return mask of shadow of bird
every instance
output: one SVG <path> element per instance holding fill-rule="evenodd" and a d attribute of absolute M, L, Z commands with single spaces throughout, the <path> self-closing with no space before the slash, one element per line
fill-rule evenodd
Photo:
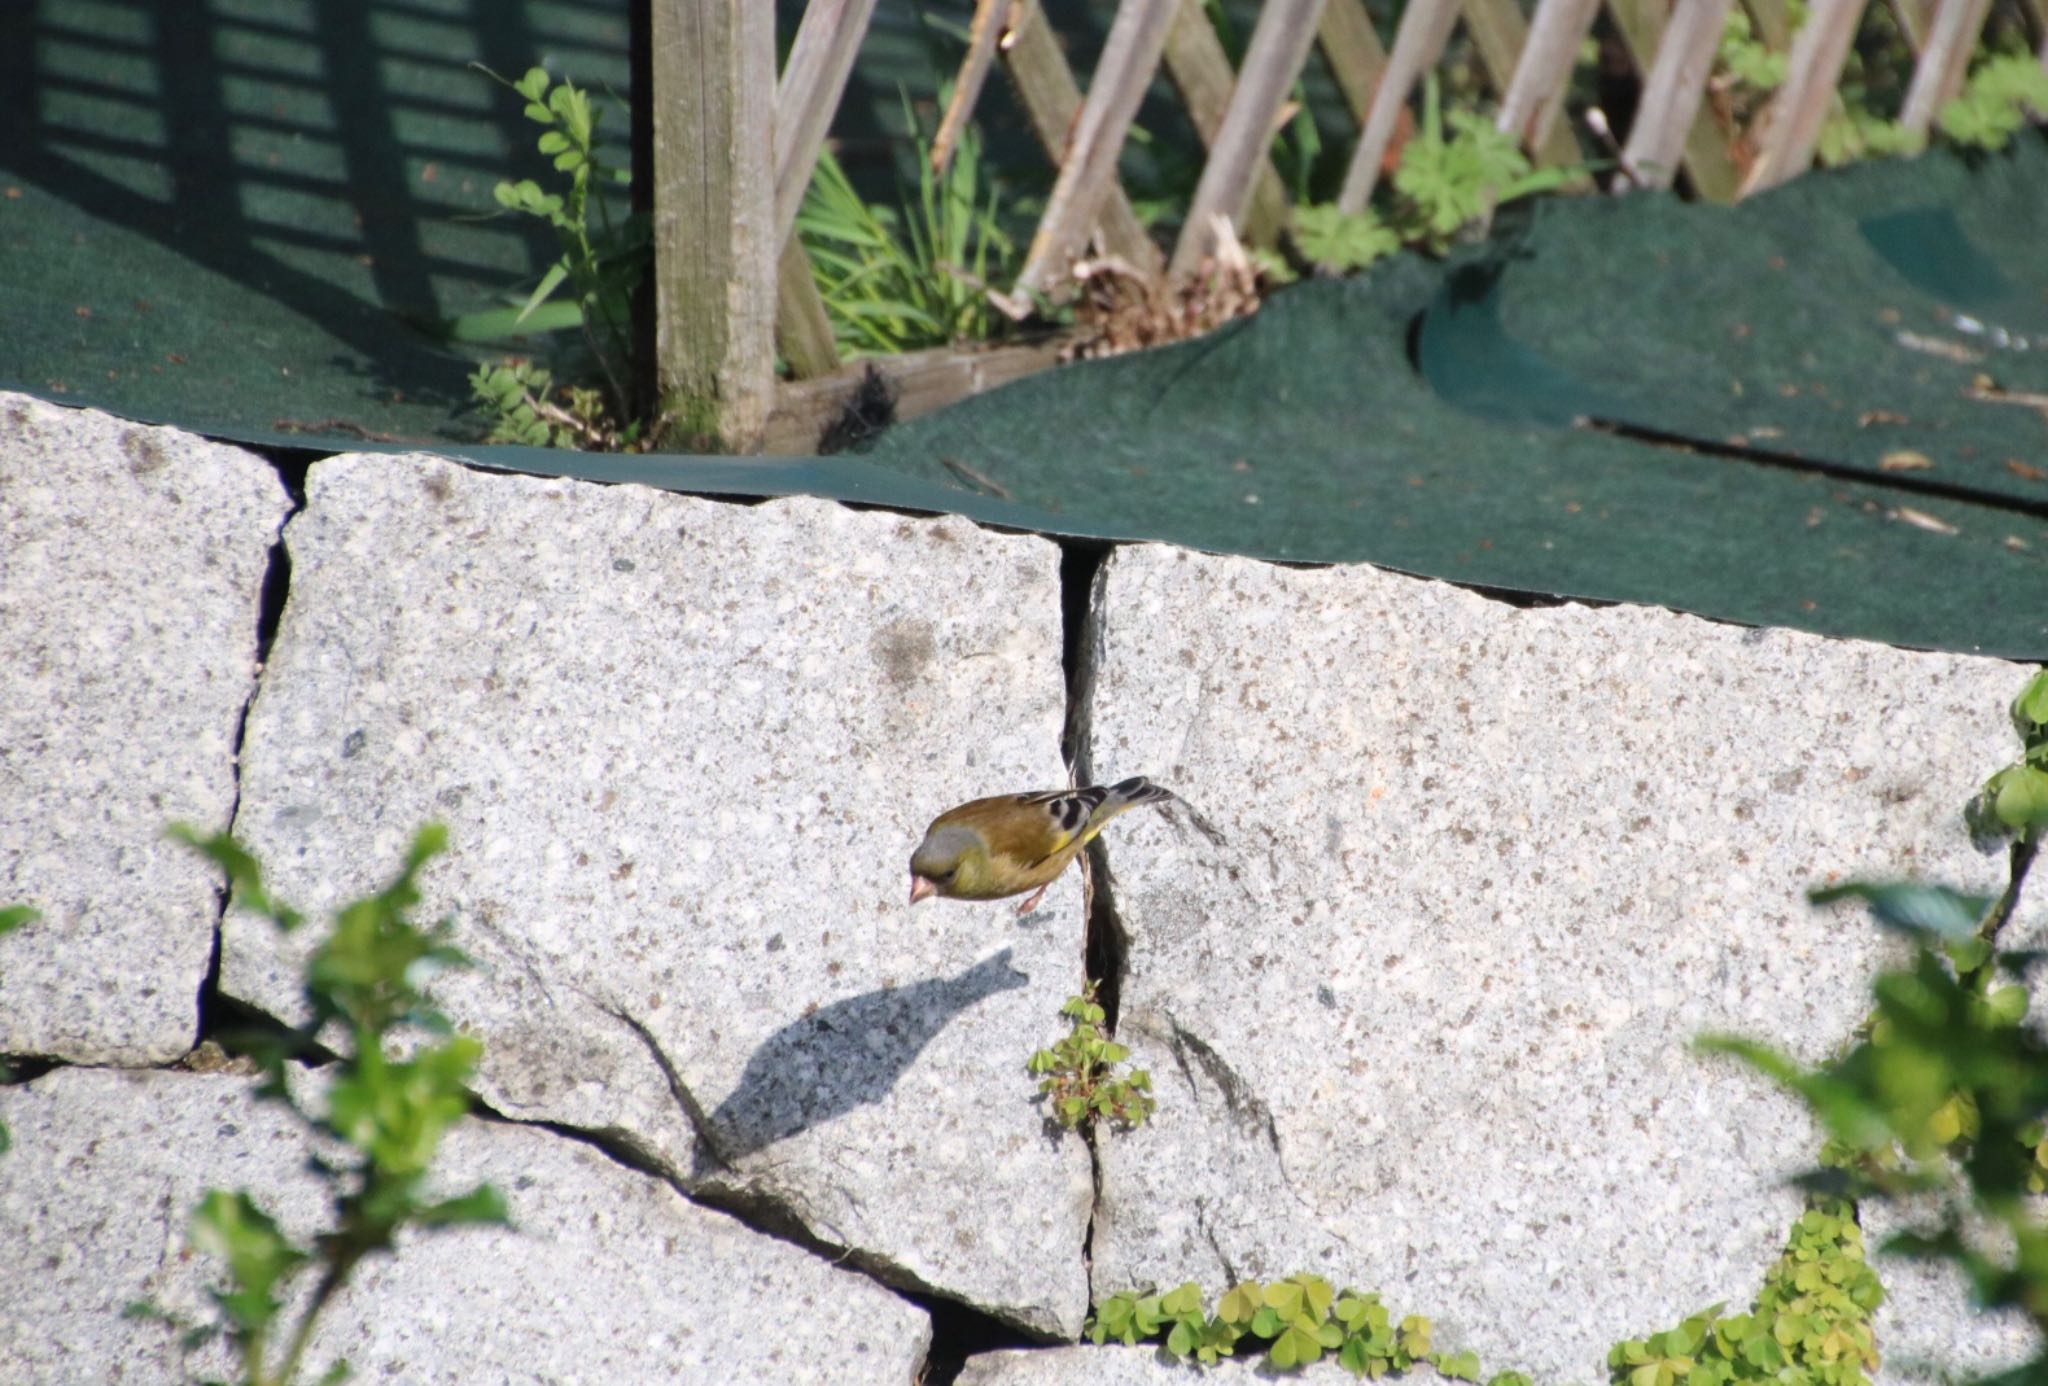
<path fill-rule="evenodd" d="M 883 1098 L 924 1048 L 956 1015 L 995 993 L 1024 986 L 1030 978 L 1011 966 L 1012 950 L 1005 948 L 958 974 L 864 993 L 823 1007 L 777 1030 L 752 1053 L 733 1092 L 707 1118 L 710 1151 L 700 1142 L 696 1158 L 697 1175 Z"/>

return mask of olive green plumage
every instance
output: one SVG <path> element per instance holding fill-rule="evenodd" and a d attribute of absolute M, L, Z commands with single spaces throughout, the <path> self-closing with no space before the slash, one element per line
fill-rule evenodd
<path fill-rule="evenodd" d="M 930 896 L 985 901 L 1032 892 L 1019 908 L 1020 915 L 1035 906 L 1048 887 L 1111 819 L 1133 807 L 1176 799 L 1172 793 L 1139 776 L 1111 785 L 997 796 L 969 801 L 936 817 L 911 858 L 911 904 Z"/>

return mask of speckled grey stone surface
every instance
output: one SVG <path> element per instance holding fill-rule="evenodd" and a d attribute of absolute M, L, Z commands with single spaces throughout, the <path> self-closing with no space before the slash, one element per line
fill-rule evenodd
<path fill-rule="evenodd" d="M 1224 1359 L 1199 1371 L 1151 1346 L 1091 1345 L 1043 1349 L 1008 1349 L 970 1356 L 957 1380 L 958 1386 L 1132 1386 L 1188 1386 L 1189 1382 L 1233 1383 L 1290 1379 L 1263 1371 L 1260 1359 Z M 1333 1383 L 1352 1380 L 1328 1361 L 1312 1368 L 1309 1382 L 1326 1375 Z"/>
<path fill-rule="evenodd" d="M 96 1063 L 141 1064 L 170 1060 L 192 1047 L 218 913 L 216 877 L 206 862 L 163 836 L 174 819 L 208 829 L 225 827 L 234 803 L 234 737 L 254 684 L 261 583 L 289 498 L 270 465 L 252 454 L 180 433 L 0 393 L 0 905 L 29 903 L 44 917 L 0 946 L 0 1050 Z"/>
<path fill-rule="evenodd" d="M 324 1317 L 307 1359 L 318 1366 L 346 1357 L 358 1380 L 424 1382 L 677 1381 L 908 1382 L 924 1358 L 931 1330 L 925 1313 L 873 1282 L 685 1200 L 663 1182 L 625 1169 L 586 1145 L 548 1132 L 469 1120 L 450 1132 L 435 1171 L 447 1193 L 490 1181 L 506 1198 L 515 1228 L 461 1228 L 405 1238 L 396 1256 L 369 1260 Z M 246 1188 L 302 1241 L 326 1216 L 324 1188 L 305 1171 L 302 1132 L 279 1108 L 252 1100 L 248 1078 L 180 1073 L 61 1070 L 0 1094 L 0 1115 L 17 1144 L 0 1170 L 0 1362 L 18 1386 L 182 1380 L 170 1329 L 122 1319 L 121 1307 L 144 1296 L 189 1319 L 204 1320 L 215 1267 L 182 1251 L 190 1211 L 208 1187 Z M 205 1353 L 192 1367 L 225 1367 Z"/>
<path fill-rule="evenodd" d="M 1781 1178 L 1811 1162 L 1818 1140 L 1803 1110 L 1731 1063 L 1691 1053 L 1690 1037 L 1714 1029 L 1771 1037 L 1817 1059 L 1860 1019 L 1883 943 L 1859 915 L 1809 909 L 1807 886 L 1857 874 L 1921 874 L 1988 891 L 2004 884 L 2005 858 L 1970 847 L 1958 811 L 1984 775 L 2015 752 L 2004 708 L 2025 679 L 2012 665 L 1716 625 L 1647 608 L 1517 610 L 1453 588 L 1364 568 L 1309 572 L 1144 546 L 1108 559 L 1093 719 L 1093 764 L 1158 775 L 1206 812 L 1230 839 L 1220 851 L 1154 816 L 1135 816 L 1108 852 L 1114 900 L 1130 939 L 1120 1033 L 1159 1080 L 1160 1114 L 1144 1129 L 1103 1143 L 1094 1291 L 1316 1271 L 1432 1317 L 1438 1345 L 1549 1380 L 1598 1381 L 1613 1340 L 1663 1327 L 1716 1300 L 1748 1304 L 1799 1207 Z"/>
<path fill-rule="evenodd" d="M 1064 783 L 1057 548 L 1047 542 L 798 499 L 741 507 L 629 487 L 487 475 L 432 458 L 344 456 L 312 468 L 307 508 L 287 529 L 293 590 L 249 728 L 239 830 L 301 907 L 321 909 L 378 881 L 422 820 L 447 822 L 453 851 L 428 871 L 428 911 L 453 910 L 459 941 L 483 966 L 435 984 L 447 1011 L 487 1043 L 480 1092 L 499 1111 L 606 1132 L 693 1180 L 765 1197 L 904 1282 L 928 1286 L 1045 1333 L 1076 1332 L 1087 1304 L 1082 1244 L 1092 1184 L 1084 1146 L 1046 1136 L 1023 1060 L 1059 1033 L 1058 1005 L 1081 981 L 1083 920 L 1077 872 L 1022 921 L 1008 904 L 907 903 L 907 856 L 932 815 L 974 795 Z M 294 959 L 263 926 L 241 917 L 225 932 L 224 990 L 276 1012 L 295 1010 Z M 694 1140 L 693 1106 L 714 1138 Z"/>
<path fill-rule="evenodd" d="M 1881 1243 L 1908 1227 L 1934 1228 L 1939 1220 L 1932 1205 L 1903 1206 L 1867 1199 L 1858 1207 L 1868 1255 L 1886 1290 L 1886 1299 L 1873 1316 L 1873 1332 L 1884 1358 L 1877 1380 L 1887 1383 L 1940 1383 L 1975 1380 L 2018 1367 L 2039 1352 L 2041 1342 L 2023 1314 L 2013 1309 L 1984 1313 L 1973 1306 L 1968 1282 L 1959 1271 L 1944 1263 L 1884 1253 Z"/>

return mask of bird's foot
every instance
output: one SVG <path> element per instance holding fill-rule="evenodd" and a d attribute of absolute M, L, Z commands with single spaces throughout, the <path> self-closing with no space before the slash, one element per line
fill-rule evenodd
<path fill-rule="evenodd" d="M 1037 906 L 1049 889 L 1049 884 L 1040 887 L 1024 900 L 1018 907 L 1016 913 L 1020 916 L 1027 915 Z"/>

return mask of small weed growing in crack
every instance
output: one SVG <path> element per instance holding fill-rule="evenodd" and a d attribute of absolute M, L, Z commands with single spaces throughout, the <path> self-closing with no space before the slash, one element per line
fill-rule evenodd
<path fill-rule="evenodd" d="M 39 912 L 28 905 L 0 907 L 0 937 L 31 922 L 39 917 Z M 12 1140 L 4 1123 L 0 1123 L 0 1154 L 5 1154 Z M 4 1063 L 0 1063 L 0 1083 L 8 1079 L 10 1071 Z"/>
<path fill-rule="evenodd" d="M 189 1352 L 224 1334 L 239 1363 L 239 1386 L 285 1386 L 297 1379 L 316 1321 L 365 1258 L 392 1251 L 401 1229 L 507 1223 L 504 1201 L 488 1184 L 442 1200 L 424 1197 L 427 1174 L 442 1137 L 471 1107 L 467 1087 L 483 1051 L 479 1040 L 450 1032 L 450 1025 L 417 988 L 428 973 L 468 962 L 449 942 L 448 921 L 421 929 L 406 917 L 418 902 L 417 873 L 446 846 L 446 829 L 430 824 L 415 836 L 399 872 L 383 890 L 342 907 L 305 965 L 304 994 L 312 1013 L 301 1028 L 249 1045 L 262 1073 L 255 1095 L 284 1105 L 316 1138 L 346 1146 L 346 1160 L 315 1153 L 307 1165 L 331 1186 L 333 1219 L 307 1246 L 294 1242 L 246 1191 L 209 1190 L 192 1215 L 187 1245 L 225 1263 L 226 1285 L 212 1290 L 218 1321 L 191 1325 L 147 1301 L 130 1304 L 127 1316 L 162 1321 L 182 1331 L 181 1346 Z M 266 916 L 281 933 L 301 928 L 303 916 L 267 893 L 257 861 L 229 836 L 173 827 L 172 834 L 213 860 L 229 877 L 235 906 Z M 331 1022 L 347 1036 L 340 1057 L 328 1070 L 323 1111 L 308 1106 L 288 1081 L 287 1063 L 317 1051 L 317 1036 Z M 386 1054 L 387 1043 L 405 1027 L 441 1037 L 400 1060 Z M 314 1288 L 292 1323 L 284 1314 L 295 1280 L 316 1269 Z M 349 1373 L 345 1363 L 335 1363 L 320 1380 L 339 1381 Z"/>
<path fill-rule="evenodd" d="M 1127 1129 L 1144 1123 L 1156 1109 L 1148 1071 L 1133 1069 L 1124 1077 L 1115 1077 L 1112 1070 L 1130 1056 L 1128 1048 L 1108 1038 L 1102 1027 L 1106 1013 L 1097 1000 L 1098 982 L 1089 980 L 1080 995 L 1069 998 L 1060 1011 L 1073 1022 L 1069 1034 L 1051 1048 L 1035 1052 L 1027 1063 L 1030 1073 L 1042 1076 L 1038 1092 L 1049 1099 L 1051 1116 L 1067 1129 L 1079 1129 L 1101 1119 L 1115 1121 Z"/>
<path fill-rule="evenodd" d="M 1191 1281 L 1165 1294 L 1116 1294 L 1097 1304 L 1085 1331 L 1098 1345 L 1112 1339 L 1130 1345 L 1157 1337 L 1174 1358 L 1206 1365 L 1233 1355 L 1246 1337 L 1263 1343 L 1267 1365 L 1284 1371 L 1310 1366 L 1329 1353 L 1352 1376 L 1375 1379 L 1426 1362 L 1442 1377 L 1477 1382 L 1480 1369 L 1475 1353 L 1432 1351 L 1430 1320 L 1414 1314 L 1396 1319 L 1376 1294 L 1336 1288 L 1319 1276 L 1303 1273 L 1272 1282 L 1247 1281 L 1231 1288 L 1219 1300 L 1214 1314 L 1206 1313 L 1200 1287 Z M 1506 1371 L 1492 1377 L 1488 1386 L 1529 1386 L 1526 1376 Z"/>

